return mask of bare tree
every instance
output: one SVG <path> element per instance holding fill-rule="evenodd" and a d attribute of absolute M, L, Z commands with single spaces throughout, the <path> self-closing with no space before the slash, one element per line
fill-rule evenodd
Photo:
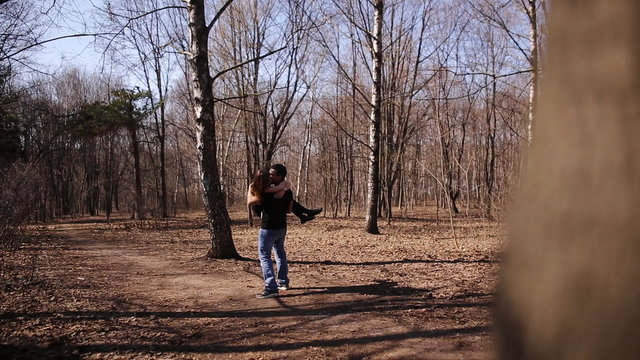
<path fill-rule="evenodd" d="M 420 91 L 432 78 L 424 74 L 424 64 L 430 58 L 423 54 L 426 45 L 425 38 L 429 19 L 430 5 L 427 1 L 419 6 L 414 3 L 405 2 L 401 4 L 395 4 L 390 7 L 387 38 L 389 43 L 385 56 L 383 79 L 383 88 L 385 101 L 383 105 L 382 130 L 383 145 L 381 150 L 382 160 L 384 171 L 381 178 L 385 190 L 382 195 L 386 210 L 387 222 L 391 223 L 393 205 L 394 189 L 401 175 L 405 161 L 404 157 L 407 144 L 413 137 L 420 126 L 424 126 L 425 120 L 420 118 L 419 113 L 424 113 L 424 109 L 420 109 L 417 103 L 417 96 Z"/>
<path fill-rule="evenodd" d="M 302 142 L 302 151 L 300 155 L 298 170 L 298 174 L 296 186 L 296 198 L 306 202 L 308 191 L 308 173 L 312 141 L 312 133 L 315 104 L 314 100 L 312 97 L 310 108 L 305 122 L 304 123 L 304 138 Z M 302 179 L 305 179 L 304 185 L 304 189 L 301 196 Z"/>
<path fill-rule="evenodd" d="M 42 19 L 41 12 L 43 5 L 51 5 L 33 1 L 17 1 L 5 0 L 0 3 L 0 26 L 3 30 L 0 34 L 0 63 L 6 63 L 10 62 L 24 65 L 29 62 L 28 52 L 42 43 L 42 39 L 46 32 L 47 23 Z"/>
<path fill-rule="evenodd" d="M 528 65 L 530 75 L 529 94 L 529 106 L 527 132 L 527 138 L 530 144 L 532 140 L 532 134 L 534 125 L 540 75 L 540 67 L 541 35 L 545 33 L 546 19 L 546 5 L 545 0 L 509 0 L 503 3 L 499 4 L 489 0 L 465 0 L 485 19 L 497 26 L 505 32 L 511 40 L 513 45 L 526 60 Z M 528 36 L 523 34 L 521 30 L 522 24 L 513 19 L 512 13 L 514 4 L 527 18 Z M 528 49 L 523 44 L 523 39 L 528 39 L 529 43 Z"/>
<path fill-rule="evenodd" d="M 233 242 L 229 217 L 221 188 L 217 157 L 215 113 L 214 109 L 215 101 L 213 94 L 213 79 L 210 73 L 209 62 L 209 38 L 212 28 L 233 0 L 228 0 L 220 7 L 211 21 L 207 22 L 205 16 L 205 0 L 188 0 L 187 5 L 189 14 L 190 48 L 188 55 L 191 68 L 191 82 L 194 104 L 194 110 L 198 131 L 197 137 L 200 161 L 199 161 L 205 205 L 211 237 L 211 247 L 207 255 L 211 258 L 240 258 Z"/>
<path fill-rule="evenodd" d="M 166 115 L 168 88 L 174 65 L 173 51 L 171 46 L 172 38 L 177 31 L 170 27 L 171 23 L 167 19 L 168 14 L 157 11 L 159 4 L 153 4 L 143 1 L 124 1 L 120 3 L 111 3 L 105 10 L 108 26 L 113 27 L 113 32 L 119 32 L 118 45 L 114 50 L 113 62 L 122 64 L 128 72 L 135 75 L 154 96 L 151 98 L 153 109 L 153 119 L 156 125 L 152 127 L 154 135 L 153 143 L 157 145 L 159 166 L 153 166 L 157 171 L 159 185 L 157 188 L 160 217 L 168 217 L 167 161 L 166 157 L 167 149 L 167 122 Z M 151 160 L 154 164 L 157 160 L 152 156 Z"/>
<path fill-rule="evenodd" d="M 322 34 L 319 40 L 327 50 L 328 56 L 332 58 L 337 66 L 339 74 L 347 79 L 354 85 L 352 89 L 356 91 L 361 99 L 367 104 L 362 110 L 368 107 L 368 144 L 360 140 L 360 144 L 366 146 L 368 150 L 368 164 L 366 184 L 367 190 L 365 210 L 365 231 L 372 234 L 379 234 L 378 223 L 378 217 L 380 197 L 380 140 L 381 134 L 383 94 L 382 90 L 383 46 L 383 29 L 385 5 L 383 0 L 360 2 L 350 0 L 342 2 L 334 0 L 333 4 L 337 15 L 327 14 L 328 19 L 345 19 L 349 27 L 348 31 L 351 41 L 356 43 L 354 50 L 366 65 L 371 79 L 371 86 L 369 94 L 357 85 L 356 79 L 350 76 L 345 65 L 341 62 L 339 49 L 342 39 L 335 39 L 337 50 L 333 50 L 332 45 Z M 332 115 L 331 117 L 336 120 L 338 116 Z"/>
<path fill-rule="evenodd" d="M 378 204 L 380 196 L 379 174 L 380 168 L 380 143 L 382 99 L 382 77 L 383 55 L 383 22 L 385 7 L 383 0 L 376 0 L 373 2 L 374 12 L 374 24 L 373 33 L 369 35 L 373 63 L 372 80 L 373 82 L 371 100 L 372 107 L 371 112 L 369 135 L 369 144 L 371 151 L 369 158 L 369 168 L 367 182 L 367 203 L 366 222 L 365 231 L 372 234 L 379 234 L 377 221 L 378 217 Z"/>
<path fill-rule="evenodd" d="M 241 99 L 237 107 L 246 111 L 243 115 L 252 161 L 251 172 L 263 166 L 270 164 L 292 119 L 305 100 L 314 76 L 313 65 L 310 61 L 310 49 L 307 1 L 254 1 L 242 3 L 231 8 L 234 16 L 229 19 L 228 25 L 229 35 L 220 39 L 227 40 L 219 45 L 221 51 L 233 64 L 245 64 L 234 71 L 229 78 L 234 84 L 235 96 Z M 267 58 L 266 54 L 274 54 Z M 287 21 L 277 21 L 281 18 Z"/>
<path fill-rule="evenodd" d="M 524 4 L 524 0 L 521 0 L 522 6 L 526 14 L 529 21 L 530 31 L 529 42 L 530 40 L 530 47 L 528 59 L 531 69 L 529 105 L 529 119 L 527 135 L 529 143 L 531 143 L 533 138 L 533 128 L 535 119 L 540 75 L 539 44 L 539 32 L 538 11 L 539 3 L 544 0 L 527 0 L 527 4 Z"/>

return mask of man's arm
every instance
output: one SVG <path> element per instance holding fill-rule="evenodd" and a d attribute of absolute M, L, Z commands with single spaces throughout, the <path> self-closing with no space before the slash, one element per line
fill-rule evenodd
<path fill-rule="evenodd" d="M 285 191 L 289 189 L 291 189 L 291 184 L 288 180 L 284 180 L 279 184 L 280 185 L 267 187 L 264 191 L 264 192 L 269 193 L 277 193 L 281 191 Z"/>
<path fill-rule="evenodd" d="M 291 190 L 291 183 L 287 180 L 285 180 L 276 186 L 272 186 L 267 188 L 264 192 L 269 193 L 274 193 L 274 197 L 277 198 L 281 198 L 287 190 Z"/>

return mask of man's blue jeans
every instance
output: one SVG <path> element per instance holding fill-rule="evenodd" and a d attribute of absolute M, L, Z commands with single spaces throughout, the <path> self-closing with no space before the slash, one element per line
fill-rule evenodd
<path fill-rule="evenodd" d="M 276 291 L 278 285 L 289 285 L 288 272 L 288 265 L 284 245 L 286 234 L 286 228 L 284 229 L 260 229 L 258 240 L 258 249 L 260 262 L 265 286 L 265 290 Z M 271 257 L 272 248 L 274 249 L 277 268 L 277 283 L 276 276 L 273 269 L 273 263 Z"/>

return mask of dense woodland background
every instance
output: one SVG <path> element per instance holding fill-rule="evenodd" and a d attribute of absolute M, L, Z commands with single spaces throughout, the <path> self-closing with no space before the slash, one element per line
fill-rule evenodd
<path fill-rule="evenodd" d="M 277 161 L 287 165 L 297 198 L 306 205 L 325 208 L 327 216 L 363 216 L 366 207 L 371 153 L 380 158 L 378 214 L 391 222 L 394 213 L 433 202 L 447 214 L 479 212 L 488 219 L 499 218 L 519 177 L 534 121 L 540 52 L 546 36 L 546 3 L 541 0 L 331 0 L 237 0 L 206 2 L 207 20 L 215 19 L 209 38 L 209 62 L 214 96 L 215 142 L 220 180 L 227 207 L 243 206 L 250 175 L 263 166 Z M 194 115 L 193 81 L 189 71 L 189 15 L 185 6 L 203 1 L 156 0 L 94 1 L 91 10 L 80 18 L 76 1 L 11 1 L 0 1 L 0 216 L 0 237 L 11 242 L 21 225 L 70 216 L 109 216 L 124 212 L 138 218 L 160 218 L 203 207 L 198 130 Z M 54 27 L 59 33 L 94 38 L 93 46 L 103 54 L 95 68 L 62 67 L 50 72 L 31 58 L 40 44 L 57 36 L 50 35 Z M 372 99 L 376 64 L 380 65 L 379 151 L 370 142 L 375 103 Z M 373 35 L 377 16 L 381 16 L 380 38 Z M 375 43 L 379 38 L 382 46 L 376 60 Z"/>

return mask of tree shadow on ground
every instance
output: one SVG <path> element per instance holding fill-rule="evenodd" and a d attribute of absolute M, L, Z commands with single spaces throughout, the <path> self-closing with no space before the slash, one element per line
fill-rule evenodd
<path fill-rule="evenodd" d="M 81 354 L 85 354 L 145 352 L 184 353 L 237 354 L 255 352 L 261 352 L 288 351 L 312 347 L 331 348 L 346 345 L 357 345 L 377 343 L 388 341 L 394 342 L 412 339 L 425 338 L 439 338 L 451 336 L 487 333 L 491 328 L 487 326 L 472 326 L 455 328 L 413 331 L 383 335 L 360 336 L 336 339 L 325 339 L 294 341 L 270 341 L 259 344 L 242 345 L 238 344 L 230 344 L 226 341 L 193 345 L 189 344 L 168 344 L 114 343 L 80 344 L 60 343 L 44 346 L 0 345 L 0 354 L 14 358 L 48 358 L 53 354 L 64 354 L 64 358 L 81 358 Z"/>
<path fill-rule="evenodd" d="M 482 258 L 483 259 L 405 259 L 407 258 L 399 260 L 377 261 L 351 262 L 347 262 L 328 260 L 313 261 L 299 260 L 292 260 L 287 262 L 290 264 L 315 265 L 344 266 L 370 266 L 389 265 L 412 264 L 459 264 L 498 263 L 498 260 Z"/>
<path fill-rule="evenodd" d="M 406 340 L 424 338 L 438 338 L 474 334 L 486 336 L 491 328 L 487 326 L 476 326 L 413 330 L 405 332 L 344 337 L 335 339 L 317 338 L 293 338 L 274 336 L 275 341 L 246 343 L 245 339 L 257 339 L 274 334 L 282 329 L 265 327 L 247 328 L 239 334 L 231 333 L 227 336 L 216 340 L 206 339 L 201 340 L 184 338 L 184 320 L 215 320 L 219 319 L 244 320 L 262 319 L 277 322 L 279 318 L 293 320 L 296 324 L 320 321 L 329 317 L 372 313 L 393 318 L 404 311 L 413 310 L 435 311 L 440 308 L 454 308 L 458 311 L 492 307 L 492 294 L 476 293 L 465 294 L 445 299 L 434 299 L 432 293 L 433 289 L 423 289 L 397 285 L 397 281 L 377 280 L 369 284 L 342 286 L 293 288 L 274 301 L 265 300 L 265 306 L 251 309 L 210 311 L 62 311 L 23 313 L 0 313 L 0 324 L 13 321 L 35 320 L 40 321 L 52 321 L 64 327 L 78 327 L 97 322 L 118 323 L 122 319 L 136 318 L 144 324 L 154 324 L 161 319 L 163 336 L 151 342 L 125 341 L 118 339 L 76 344 L 74 340 L 63 338 L 43 344 L 32 339 L 24 339 L 0 345 L 0 356 L 7 358 L 49 358 L 54 355 L 65 358 L 80 358 L 87 354 L 128 353 L 132 355 L 138 352 L 234 354 L 268 351 L 288 351 L 312 347 L 332 348 L 347 345 L 363 345 L 384 342 L 397 343 Z M 314 301 L 290 306 L 286 300 L 295 297 L 315 297 Z M 339 296 L 324 297 L 324 295 L 357 294 L 364 295 L 358 299 L 340 300 Z M 126 339 L 132 339 L 130 333 Z"/>
<path fill-rule="evenodd" d="M 310 296 L 317 295 L 342 294 L 379 295 L 382 296 L 413 296 L 421 294 L 431 294 L 431 292 L 426 290 L 409 287 L 398 287 L 398 282 L 385 280 L 375 280 L 375 283 L 371 284 L 348 286 L 316 287 L 309 287 L 293 288 L 289 290 L 303 291 L 302 293 L 281 295 L 280 297 Z"/>
<path fill-rule="evenodd" d="M 55 226 L 64 224 L 77 225 L 105 224 L 118 225 L 123 225 L 135 228 L 155 228 L 165 230 L 189 230 L 206 229 L 208 226 L 206 216 L 195 218 L 182 218 L 178 217 L 162 219 L 163 218 L 153 218 L 142 220 L 118 217 L 109 219 L 92 217 L 72 219 L 65 219 L 57 220 L 51 224 Z M 248 219 L 230 219 L 230 226 L 236 226 L 247 225 Z"/>
<path fill-rule="evenodd" d="M 371 266 L 390 265 L 413 264 L 481 264 L 479 263 L 494 264 L 499 263 L 500 260 L 483 258 L 479 259 L 405 259 L 380 261 L 349 262 L 328 260 L 316 260 L 312 261 L 306 260 L 288 260 L 288 264 L 309 265 L 341 266 Z M 248 262 L 259 263 L 259 260 L 254 258 L 242 257 L 238 259 L 238 261 L 244 261 Z"/>
<path fill-rule="evenodd" d="M 372 284 L 346 286 L 292 288 L 277 299 L 280 304 L 280 308 L 264 308 L 240 310 L 196 311 L 64 311 L 22 313 L 10 312 L 0 313 L 0 320 L 12 320 L 54 318 L 58 320 L 72 322 L 82 320 L 108 320 L 133 317 L 140 318 L 171 319 L 187 319 L 200 318 L 204 319 L 225 318 L 262 318 L 300 316 L 324 316 L 328 314 L 350 314 L 374 311 L 381 312 L 448 307 L 464 308 L 471 307 L 491 307 L 493 294 L 473 293 L 459 295 L 444 299 L 433 298 L 432 294 L 433 290 L 408 287 L 398 287 L 396 281 L 378 280 Z M 334 295 L 337 294 L 350 294 L 373 295 L 373 297 L 353 301 L 321 302 L 295 308 L 284 304 L 282 299 L 304 296 Z M 468 300 L 463 302 L 459 300 Z"/>

